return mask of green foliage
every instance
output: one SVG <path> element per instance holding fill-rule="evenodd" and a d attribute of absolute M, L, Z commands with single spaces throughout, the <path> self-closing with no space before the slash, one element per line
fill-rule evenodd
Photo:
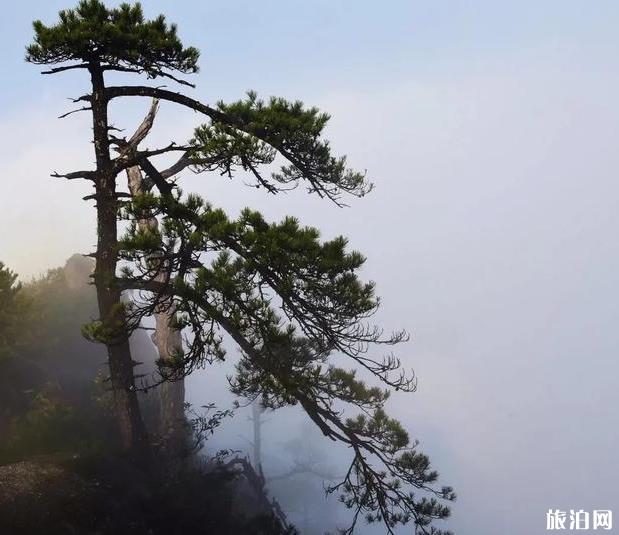
<path fill-rule="evenodd" d="M 93 261 L 80 255 L 73 255 L 64 268 L 50 270 L 43 276 L 24 284 L 16 294 L 28 303 L 28 314 L 24 314 L 19 326 L 15 342 L 8 345 L 12 358 L 0 360 L 0 435 L 2 439 L 0 458 L 6 461 L 26 458 L 32 455 L 54 455 L 93 454 L 113 450 L 117 445 L 117 435 L 112 415 L 112 397 L 106 376 L 104 348 L 89 343 L 80 335 L 80 325 L 97 315 L 97 305 L 94 287 L 88 284 L 94 265 Z M 155 354 L 148 336 L 141 331 L 134 336 L 133 343 L 137 357 L 145 363 L 139 369 L 147 374 L 155 372 Z M 158 409 L 155 395 L 143 399 L 142 407 L 145 418 L 155 419 Z"/>
<path fill-rule="evenodd" d="M 118 8 L 108 9 L 100 0 L 82 0 L 75 9 L 63 10 L 59 13 L 60 22 L 50 27 L 38 20 L 34 22 L 35 40 L 27 49 L 26 61 L 38 64 L 55 64 L 67 62 L 82 62 L 86 64 L 96 64 L 104 69 L 146 73 L 149 77 L 168 76 L 167 70 L 193 73 L 197 71 L 198 50 L 192 47 L 184 48 L 178 37 L 176 25 L 168 25 L 163 14 L 153 20 L 145 20 L 140 3 L 132 5 L 123 2 Z"/>
<path fill-rule="evenodd" d="M 91 403 L 79 405 L 71 404 L 63 401 L 58 397 L 58 393 L 41 391 L 35 397 L 29 409 L 25 414 L 13 418 L 0 448 L 0 464 L 30 458 L 37 455 L 69 456 L 74 455 L 98 455 L 111 452 L 118 445 L 112 440 L 114 424 L 109 408 L 110 402 L 109 393 L 94 397 Z"/>
<path fill-rule="evenodd" d="M 90 342 L 108 344 L 124 338 L 127 334 L 127 330 L 125 322 L 125 314 L 131 305 L 127 303 L 117 303 L 112 307 L 108 321 L 95 320 L 82 325 L 81 330 L 82 335 Z"/>
<path fill-rule="evenodd" d="M 359 322 L 373 313 L 378 305 L 374 292 L 374 283 L 362 283 L 356 274 L 365 260 L 359 253 L 346 251 L 346 240 L 341 237 L 321 243 L 316 228 L 301 227 L 296 219 L 289 217 L 278 223 L 267 223 L 260 213 L 245 208 L 237 220 L 229 220 L 224 212 L 214 208 L 196 196 L 189 196 L 185 202 L 168 196 L 159 198 L 149 195 L 136 197 L 135 201 L 126 205 L 125 217 L 129 219 L 148 205 L 152 211 L 167 213 L 161 228 L 163 246 L 145 239 L 135 220 L 120 243 L 123 258 L 135 265 L 146 266 L 144 260 L 158 256 L 180 272 L 174 279 L 178 291 L 210 297 L 213 305 L 222 307 L 222 312 L 253 339 L 262 340 L 267 331 L 272 342 L 281 337 L 280 345 L 289 346 L 297 328 L 306 336 L 311 337 L 317 347 L 357 352 L 368 342 L 377 340 L 378 331 L 360 327 Z M 219 340 L 212 329 L 194 329 L 194 337 L 185 358 L 189 368 L 206 358 L 221 357 Z M 185 326 L 202 322 L 212 324 L 212 319 L 200 313 L 185 299 L 179 299 L 175 306 Z M 271 304 L 274 294 L 281 300 L 281 308 L 287 317 L 297 324 L 281 329 L 282 320 Z M 125 273 L 125 282 L 130 284 L 153 275 L 139 269 L 137 273 Z M 185 283 L 181 274 L 186 272 L 189 262 L 194 267 L 190 287 Z M 202 251 L 208 251 L 213 261 L 206 263 L 200 256 Z M 392 343 L 403 338 L 401 333 L 388 341 Z"/>
<path fill-rule="evenodd" d="M 429 526 L 432 520 L 445 518 L 450 510 L 435 499 L 420 498 L 404 489 L 408 486 L 427 492 L 438 499 L 453 500 L 455 496 L 450 487 L 432 488 L 437 477 L 426 456 L 418 452 L 400 423 L 386 414 L 384 407 L 390 391 L 369 385 L 357 377 L 356 370 L 345 370 L 329 362 L 332 353 L 344 354 L 390 387 L 408 391 L 415 389 L 414 379 L 390 374 L 400 368 L 398 360 L 390 356 L 378 361 L 365 355 L 371 344 L 395 344 L 406 337 L 402 332 L 383 339 L 381 330 L 360 323 L 377 309 L 373 283 L 361 283 L 357 273 L 365 260 L 359 253 L 347 251 L 344 237 L 321 243 L 317 229 L 301 227 L 296 219 L 289 217 L 278 223 L 267 223 L 260 213 L 247 209 L 234 221 L 196 196 L 182 200 L 180 194 L 136 200 L 140 210 L 146 201 L 153 212 L 166 214 L 162 226 L 162 242 L 154 249 L 141 249 L 146 243 L 132 225 L 122 242 L 124 258 L 139 267 L 155 253 L 166 259 L 174 275 L 168 288 L 144 283 L 149 273 L 139 271 L 122 280 L 125 287 L 152 290 L 153 300 L 134 310 L 137 316 L 153 307 L 163 295 L 173 296 L 177 312 L 193 335 L 184 356 L 187 374 L 196 364 L 209 360 L 221 347 L 218 325 L 239 344 L 244 354 L 237 366 L 236 375 L 230 379 L 233 393 L 252 399 L 259 397 L 265 407 L 275 408 L 299 403 L 326 436 L 349 445 L 355 454 L 345 479 L 328 490 L 339 493 L 344 504 L 355 510 L 353 528 L 361 512 L 371 521 L 381 520 L 391 531 L 397 525 L 413 521 L 420 526 Z M 351 405 L 362 411 L 355 417 L 343 419 L 341 406 Z M 136 209 L 128 202 L 124 215 L 130 220 Z M 431 527 L 421 533 L 443 533 Z"/>
<path fill-rule="evenodd" d="M 86 343 L 79 334 L 79 324 L 93 315 L 97 309 L 93 290 L 87 283 L 93 262 L 77 255 L 70 259 L 65 268 L 50 270 L 45 275 L 22 286 L 13 284 L 11 292 L 1 292 L 4 297 L 11 296 L 10 300 L 3 299 L 3 310 L 11 313 L 11 317 L 19 316 L 19 322 L 14 322 L 14 336 L 6 337 L 6 329 L 2 328 L 2 338 L 12 358 L 4 361 L 0 370 L 0 404 L 3 408 L 0 424 L 3 436 L 0 458 L 6 462 L 41 454 L 56 454 L 93 453 L 113 446 L 112 420 L 110 414 L 110 395 L 101 384 L 94 383 L 104 356 Z M 2 270 L 3 288 L 9 287 L 15 276 Z M 24 309 L 19 315 L 20 305 Z"/>
<path fill-rule="evenodd" d="M 262 140 L 232 127 L 221 123 L 213 123 L 208 125 L 202 125 L 195 130 L 194 137 L 191 142 L 194 148 L 192 155 L 195 167 L 201 171 L 217 171 L 230 177 L 232 177 L 235 166 L 247 171 L 256 171 L 258 166 L 271 164 L 276 156 L 276 151 Z"/>
<path fill-rule="evenodd" d="M 192 453 L 201 449 L 209 438 L 221 424 L 223 420 L 233 416 L 234 412 L 230 409 L 218 410 L 214 404 L 202 406 L 202 413 L 192 408 L 191 404 L 185 402 L 185 412 L 189 415 L 188 424 L 191 430 L 191 435 L 193 442 L 189 448 Z"/>
<path fill-rule="evenodd" d="M 308 190 L 330 199 L 337 203 L 342 192 L 362 197 L 372 189 L 372 184 L 367 182 L 364 174 L 346 168 L 346 158 L 333 156 L 329 142 L 320 138 L 329 119 L 329 115 L 322 113 L 315 107 L 307 108 L 299 101 L 291 102 L 281 98 L 272 97 L 267 103 L 259 99 L 254 92 L 249 92 L 247 98 L 230 104 L 219 102 L 218 109 L 222 114 L 211 123 L 197 128 L 192 141 L 194 162 L 199 170 L 217 170 L 231 176 L 233 167 L 237 166 L 252 173 L 257 180 L 257 187 L 263 187 L 274 193 L 282 189 L 295 187 L 301 182 L 307 185 Z M 289 162 L 268 179 L 260 172 L 259 165 L 273 163 L 277 151 Z"/>
<path fill-rule="evenodd" d="M 0 360 L 7 358 L 16 356 L 24 342 L 22 333 L 27 323 L 33 312 L 31 301 L 24 294 L 21 284 L 17 282 L 17 275 L 0 262 Z"/>
<path fill-rule="evenodd" d="M 36 359 L 44 359 L 47 355 L 61 353 L 80 341 L 79 333 L 74 330 L 76 326 L 96 315 L 96 304 L 92 287 L 88 285 L 88 277 L 93 267 L 92 261 L 76 255 L 69 261 L 74 272 L 61 268 L 49 270 L 45 275 L 31 281 L 23 287 L 24 296 L 29 300 L 32 312 L 22 326 L 21 332 L 23 356 Z"/>
<path fill-rule="evenodd" d="M 176 315 L 174 326 L 188 330 L 186 350 L 175 355 L 170 376 L 186 375 L 198 367 L 224 358 L 223 337 L 230 337 L 242 351 L 235 375 L 230 380 L 234 393 L 252 399 L 259 397 L 267 408 L 299 404 L 325 436 L 349 447 L 353 458 L 343 481 L 330 487 L 355 514 L 347 533 L 352 533 L 359 516 L 382 523 L 390 534 L 397 525 L 413 522 L 420 533 L 440 534 L 431 521 L 447 517 L 449 509 L 441 503 L 456 498 L 450 487 L 435 488 L 436 473 L 397 420 L 388 417 L 385 408 L 390 389 L 414 391 L 416 379 L 400 370 L 400 363 L 392 354 L 378 359 L 367 354 L 370 349 L 407 340 L 404 331 L 384 336 L 382 330 L 368 321 L 380 305 L 372 284 L 358 277 L 365 258 L 357 252 L 347 250 L 347 239 L 340 237 L 323 242 L 316 229 L 302 226 L 291 216 L 278 223 L 267 222 L 260 213 L 246 208 L 236 220 L 193 195 L 185 196 L 168 179 L 186 167 L 232 176 L 236 168 L 252 174 L 257 186 L 275 194 L 303 183 L 309 190 L 342 206 L 341 194 L 362 196 L 372 188 L 363 174 L 347 168 L 345 157 L 334 157 L 329 142 L 321 138 L 330 116 L 302 104 L 275 97 L 264 103 L 251 91 L 245 99 L 213 108 L 179 93 L 143 86 L 100 87 L 103 103 L 86 94 L 77 100 L 91 102 L 95 121 L 105 119 L 104 107 L 115 97 L 144 96 L 167 100 L 206 115 L 207 122 L 196 129 L 188 146 L 171 145 L 161 150 L 139 151 L 142 125 L 129 141 L 99 134 L 100 141 L 119 148 L 119 156 L 111 161 L 110 169 L 117 174 L 137 165 L 146 175 L 142 184 L 144 193 L 123 204 L 121 216 L 129 221 L 128 230 L 113 252 L 126 266 L 117 280 L 99 280 L 97 284 L 138 291 L 135 301 L 113 317 L 123 321 L 111 326 L 109 318 L 102 318 L 85 329 L 90 338 L 110 344 L 112 336 L 139 325 L 141 319 L 164 307 L 171 307 Z M 61 12 L 59 25 L 50 28 L 35 22 L 35 44 L 28 49 L 28 60 L 37 63 L 86 62 L 52 69 L 53 73 L 69 68 L 111 69 L 174 78 L 168 71 L 195 72 L 198 52 L 179 43 L 174 25 L 168 29 L 163 18 L 144 23 L 139 5 L 109 10 L 96 0 L 83 0 L 76 10 Z M 184 152 L 179 162 L 161 173 L 148 158 L 178 149 Z M 371 387 L 353 371 L 335 365 L 332 358 L 345 358 L 388 388 Z M 157 218 L 160 222 L 158 231 L 144 231 L 143 220 Z M 271 173 L 270 165 L 280 156 L 284 161 L 279 171 Z M 72 175 L 96 180 L 97 172 L 76 172 Z M 350 419 L 342 416 L 346 406 L 358 413 Z"/>

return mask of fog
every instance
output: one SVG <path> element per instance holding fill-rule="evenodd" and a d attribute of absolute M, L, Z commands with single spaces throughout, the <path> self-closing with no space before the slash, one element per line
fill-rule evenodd
<path fill-rule="evenodd" d="M 298 97 L 333 114 L 327 134 L 337 151 L 349 155 L 351 166 L 366 170 L 377 189 L 341 210 L 300 190 L 274 197 L 243 186 L 242 175 L 231 181 L 217 176 L 187 176 L 180 182 L 184 191 L 196 191 L 233 213 L 248 205 L 275 219 L 289 213 L 322 230 L 324 239 L 341 233 L 368 258 L 363 275 L 375 281 L 383 303 L 376 320 L 388 329 L 407 328 L 413 339 L 396 349 L 405 366 L 414 370 L 420 380 L 417 393 L 393 396 L 388 409 L 402 420 L 441 474 L 440 482 L 454 486 L 459 496 L 448 526 L 460 535 L 545 533 L 547 509 L 611 509 L 618 501 L 619 466 L 614 457 L 619 441 L 615 409 L 619 401 L 617 350 L 619 345 L 617 286 L 619 275 L 617 149 L 619 117 L 616 36 L 607 30 L 616 13 L 599 8 L 585 17 L 589 34 L 569 19 L 565 30 L 542 42 L 524 33 L 510 37 L 520 46 L 497 50 L 489 47 L 464 59 L 450 48 L 421 62 L 417 56 L 409 63 L 399 47 L 397 65 L 359 67 L 359 52 L 346 47 L 325 70 L 352 62 L 351 74 L 336 76 L 332 85 L 318 63 L 310 63 L 281 89 L 282 73 L 261 78 L 250 69 L 247 82 L 238 74 L 222 82 L 219 95 L 217 75 L 226 69 L 215 62 L 215 75 L 206 68 L 198 81 L 213 98 L 237 99 L 248 86 L 262 93 Z M 94 239 L 93 210 L 79 199 L 90 192 L 84 185 L 47 178 L 48 173 L 88 167 L 90 158 L 86 117 L 57 121 L 53 118 L 66 110 L 56 79 L 33 79 L 47 93 L 2 113 L 0 163 L 6 192 L 0 200 L 0 259 L 25 278 L 61 263 L 74 251 L 90 252 Z M 282 451 L 292 438 L 310 436 L 305 417 L 294 409 L 268 415 L 264 428 L 265 472 L 282 473 L 292 458 Z M 225 392 L 230 363 L 199 371 L 188 379 L 188 397 L 195 407 L 215 401 L 222 409 L 232 402 Z M 163 105 L 153 138 L 163 142 L 190 137 L 196 114 L 177 115 L 171 105 Z M 232 447 L 250 451 L 251 425 L 242 409 L 206 447 Z M 147 106 L 125 112 L 118 108 L 116 125 L 129 129 Z M 311 514 L 344 518 L 312 493 Z M 334 455 L 329 468 L 341 466 L 346 453 L 323 443 L 324 450 Z M 182 23 L 185 2 L 169 10 L 169 17 Z M 193 43 L 202 48 L 198 29 L 187 22 Z M 290 516 L 302 528 L 304 511 L 290 511 Z M 406 29 L 396 27 L 400 41 L 407 43 Z M 28 22 L 33 13 L 19 13 L 19 24 Z M 218 54 L 212 48 L 203 52 L 205 59 Z M 370 18 L 372 9 L 364 4 L 360 9 Z M 382 533 L 360 526 L 358 533 Z M 155 11 L 162 6 L 144 2 Z"/>

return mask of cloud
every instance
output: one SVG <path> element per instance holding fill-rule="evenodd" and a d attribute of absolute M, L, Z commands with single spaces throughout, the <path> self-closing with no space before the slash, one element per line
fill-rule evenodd
<path fill-rule="evenodd" d="M 414 342 L 397 349 L 407 367 L 414 367 L 421 381 L 418 394 L 395 397 L 392 407 L 421 442 L 448 483 L 455 485 L 461 496 L 452 525 L 460 533 L 540 533 L 548 507 L 608 508 L 618 471 L 612 457 L 618 436 L 611 423 L 619 398 L 613 379 L 617 374 L 616 293 L 619 256 L 615 231 L 619 225 L 616 139 L 619 122 L 618 78 L 611 69 L 551 50 L 508 57 L 433 75 L 376 81 L 367 87 L 335 92 L 312 90 L 306 98 L 334 115 L 328 134 L 338 152 L 349 154 L 351 165 L 366 170 L 378 188 L 367 198 L 351 201 L 351 208 L 341 210 L 299 191 L 275 198 L 219 176 L 187 176 L 182 186 L 233 212 L 249 204 L 274 219 L 289 213 L 321 229 L 326 237 L 340 233 L 349 237 L 351 246 L 369 255 L 365 275 L 376 280 L 384 306 L 377 319 L 388 328 L 410 328 Z M 2 260 L 26 276 L 63 262 L 73 251 L 91 251 L 95 239 L 92 207 L 78 199 L 90 192 L 88 185 L 47 178 L 50 172 L 91 166 L 90 132 L 86 117 L 56 122 L 48 106 L 15 115 L 0 127 L 5 192 L 0 217 Z M 152 144 L 190 135 L 196 115 L 181 115 L 164 105 Z M 207 370 L 192 377 L 190 395 L 195 402 L 212 402 L 211 376 Z M 139 119 L 139 110 L 131 115 L 116 109 L 126 127 Z"/>

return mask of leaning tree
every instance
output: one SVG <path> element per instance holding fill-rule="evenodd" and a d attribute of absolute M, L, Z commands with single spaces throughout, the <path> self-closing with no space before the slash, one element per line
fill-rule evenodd
<path fill-rule="evenodd" d="M 84 329 L 88 338 L 106 344 L 117 416 L 125 448 L 144 455 L 148 442 L 137 398 L 138 391 L 128 338 L 144 317 L 156 315 L 161 364 L 157 382 L 176 385 L 195 368 L 224 359 L 227 338 L 240 349 L 234 377 L 229 378 L 233 392 L 270 408 L 299 404 L 326 437 L 350 447 L 353 458 L 342 479 L 329 487 L 353 513 L 350 534 L 361 516 L 369 522 L 382 522 L 390 534 L 397 525 L 412 522 L 420 533 L 445 533 L 431 524 L 450 515 L 445 502 L 456 498 L 450 487 L 436 487 L 437 474 L 398 421 L 387 416 L 384 407 L 391 390 L 414 391 L 416 381 L 403 373 L 394 355 L 374 359 L 368 351 L 405 340 L 403 331 L 386 336 L 368 320 L 379 306 L 372 283 L 361 282 L 357 274 L 365 259 L 360 253 L 348 251 L 344 237 L 322 242 L 316 229 L 302 226 L 293 216 L 272 224 L 255 210 L 245 209 L 234 219 L 196 195 L 183 193 L 177 183 L 183 169 L 232 175 L 241 171 L 254 180 L 253 185 L 275 194 L 303 183 L 309 191 L 342 207 L 345 195 L 362 196 L 372 188 L 363 174 L 347 168 L 345 157 L 335 157 L 322 134 L 329 117 L 315 109 L 277 97 L 263 102 L 253 92 L 238 102 L 207 105 L 180 92 L 147 85 L 106 85 L 110 72 L 129 73 L 191 86 L 182 76 L 197 72 L 198 50 L 181 44 L 174 25 L 168 25 L 163 15 L 146 21 L 139 4 L 108 8 L 98 0 L 84 0 L 74 9 L 59 12 L 60 22 L 50 27 L 36 20 L 34 43 L 27 48 L 27 61 L 54 66 L 44 73 L 81 69 L 90 74 L 91 91 L 73 100 L 92 116 L 96 168 L 55 176 L 92 181 L 97 214 L 97 238 L 95 278 L 100 317 Z M 204 119 L 187 142 L 151 149 L 140 148 L 152 126 L 161 101 L 197 112 Z M 149 113 L 131 137 L 121 137 L 107 115 L 110 102 L 126 97 L 153 98 Z M 163 170 L 156 156 L 177 152 L 178 160 Z M 359 368 L 383 386 L 370 386 L 358 377 Z M 333 359 L 348 358 L 354 369 L 337 367 Z M 118 191 L 118 181 L 128 174 L 129 192 Z M 358 414 L 346 418 L 344 408 L 354 407 Z M 123 235 L 119 235 L 119 220 L 127 221 Z M 177 388 L 170 396 L 183 397 Z"/>

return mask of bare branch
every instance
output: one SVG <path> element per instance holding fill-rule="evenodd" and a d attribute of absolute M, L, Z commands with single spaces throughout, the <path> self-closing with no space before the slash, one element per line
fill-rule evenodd
<path fill-rule="evenodd" d="M 292 468 L 285 472 L 274 476 L 270 476 L 266 478 L 268 482 L 283 480 L 290 478 L 296 475 L 305 474 L 312 475 L 322 480 L 331 482 L 342 479 L 342 476 L 334 476 L 318 469 L 308 463 L 302 463 L 296 462 Z"/>
<path fill-rule="evenodd" d="M 147 72 L 147 69 L 137 68 L 133 68 L 125 67 L 118 65 L 104 65 L 101 70 L 108 71 L 112 71 L 133 73 L 140 74 Z M 170 79 L 182 85 L 188 86 L 194 88 L 195 88 L 195 84 L 189 82 L 180 78 L 178 78 L 173 75 L 163 71 L 164 70 L 156 69 L 156 76 L 158 76 Z M 152 67 L 148 70 L 149 74 L 150 74 Z M 154 76 L 150 75 L 151 79 Z"/>
<path fill-rule="evenodd" d="M 135 152 L 139 144 L 148 134 L 153 126 L 154 120 L 158 110 L 158 99 L 153 99 L 150 110 L 129 140 L 111 135 L 109 137 L 111 144 L 115 144 L 117 147 L 116 151 L 120 153 L 119 160 L 129 154 L 135 155 Z M 108 130 L 121 131 L 117 129 L 110 127 Z"/>
<path fill-rule="evenodd" d="M 186 151 L 177 162 L 168 168 L 164 170 L 160 173 L 163 178 L 169 178 L 174 175 L 177 174 L 187 167 L 191 166 L 194 163 L 190 157 L 191 151 Z"/>
<path fill-rule="evenodd" d="M 190 148 L 186 145 L 178 145 L 174 142 L 171 142 L 169 145 L 160 149 L 137 151 L 135 153 L 135 158 L 139 160 L 146 158 L 163 154 L 170 152 L 186 151 Z"/>
<path fill-rule="evenodd" d="M 116 191 L 115 196 L 117 199 L 126 198 L 131 198 L 131 194 L 124 192 L 117 192 Z M 86 200 L 95 200 L 99 197 L 98 196 L 97 194 L 92 194 L 85 196 L 81 199 Z"/>
<path fill-rule="evenodd" d="M 150 131 L 153 125 L 159 106 L 159 99 L 154 98 L 152 102 L 151 107 L 148 113 L 133 135 L 127 143 L 130 149 L 136 149 L 139 144 L 146 136 Z"/>
<path fill-rule="evenodd" d="M 60 174 L 55 172 L 50 175 L 55 178 L 65 178 L 69 180 L 78 179 L 83 179 L 93 181 L 96 179 L 96 171 L 77 171 L 65 174 Z"/>
<path fill-rule="evenodd" d="M 58 116 L 59 120 L 67 117 L 75 113 L 83 111 L 92 110 L 92 106 L 85 106 L 68 112 Z"/>
<path fill-rule="evenodd" d="M 86 94 L 76 98 L 69 98 L 73 103 L 84 102 L 82 101 L 91 102 L 92 100 L 92 95 L 90 94 Z"/>
<path fill-rule="evenodd" d="M 67 66 L 63 66 L 54 68 L 44 71 L 41 72 L 41 74 L 45 75 L 49 74 L 53 74 L 62 72 L 75 69 L 88 68 L 89 64 L 87 63 L 84 63 L 80 64 L 76 64 Z"/>
<path fill-rule="evenodd" d="M 139 151 L 135 151 L 130 156 L 126 155 L 121 156 L 113 160 L 113 168 L 115 173 L 119 173 L 121 171 L 129 168 L 141 163 L 143 159 L 171 152 L 186 151 L 190 148 L 185 145 L 178 145 L 173 142 L 166 147 L 160 149 Z M 118 143 L 118 139 L 114 140 Z"/>

